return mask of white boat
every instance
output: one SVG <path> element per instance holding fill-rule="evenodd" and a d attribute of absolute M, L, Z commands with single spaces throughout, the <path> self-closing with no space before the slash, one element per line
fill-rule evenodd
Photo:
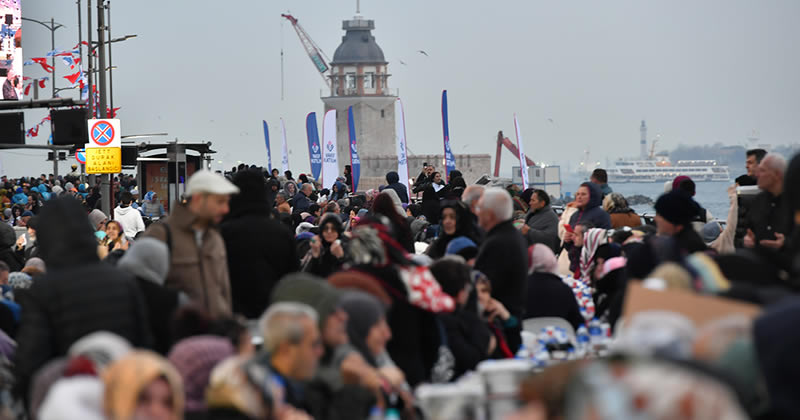
<path fill-rule="evenodd" d="M 609 183 L 622 183 L 631 182 L 638 183 L 661 182 L 671 181 L 678 176 L 687 176 L 696 182 L 712 181 L 727 182 L 731 180 L 727 165 L 720 165 L 714 160 L 682 160 L 673 165 L 669 160 L 665 159 L 630 160 L 622 159 L 615 162 L 614 167 L 607 170 Z"/>

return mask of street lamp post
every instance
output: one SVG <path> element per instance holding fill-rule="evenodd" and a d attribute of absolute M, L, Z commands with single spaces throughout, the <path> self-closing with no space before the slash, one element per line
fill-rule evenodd
<path fill-rule="evenodd" d="M 59 23 L 54 22 L 52 17 L 49 24 L 38 20 L 24 17 L 21 19 L 25 21 L 30 21 L 41 25 L 48 29 L 51 33 L 51 51 L 55 50 L 55 39 L 54 35 L 56 30 L 60 28 L 65 26 Z M 51 84 L 52 88 L 52 97 L 55 97 L 56 93 L 55 82 L 56 82 L 55 59 L 54 53 L 51 57 L 51 65 L 53 68 L 53 79 Z"/>

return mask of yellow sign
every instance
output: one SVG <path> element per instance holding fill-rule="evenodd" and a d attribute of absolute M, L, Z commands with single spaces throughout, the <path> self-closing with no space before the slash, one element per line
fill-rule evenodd
<path fill-rule="evenodd" d="M 117 147 L 97 148 L 86 148 L 86 173 L 90 174 L 121 173 L 121 148 Z"/>

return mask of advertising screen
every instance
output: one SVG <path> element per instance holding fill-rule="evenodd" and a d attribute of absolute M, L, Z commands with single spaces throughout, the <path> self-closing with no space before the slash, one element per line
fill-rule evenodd
<path fill-rule="evenodd" d="M 23 59 L 21 43 L 21 10 L 20 6 L 21 0 L 0 0 L 0 83 L 2 83 L 2 100 L 19 100 L 23 98 Z"/>

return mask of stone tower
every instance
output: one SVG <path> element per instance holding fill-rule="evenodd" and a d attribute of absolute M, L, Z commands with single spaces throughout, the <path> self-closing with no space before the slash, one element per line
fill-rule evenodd
<path fill-rule="evenodd" d="M 343 173 L 344 166 L 350 163 L 348 119 L 347 113 L 348 107 L 353 106 L 355 128 L 359 157 L 361 161 L 361 177 L 383 177 L 387 171 L 374 163 L 376 158 L 396 157 L 394 104 L 397 98 L 388 88 L 389 75 L 383 52 L 376 42 L 371 32 L 375 27 L 373 20 L 366 20 L 359 13 L 353 19 L 343 21 L 342 28 L 346 31 L 341 43 L 334 53 L 329 76 L 330 96 L 322 98 L 326 110 L 337 109 L 337 145 L 340 173 Z"/>

